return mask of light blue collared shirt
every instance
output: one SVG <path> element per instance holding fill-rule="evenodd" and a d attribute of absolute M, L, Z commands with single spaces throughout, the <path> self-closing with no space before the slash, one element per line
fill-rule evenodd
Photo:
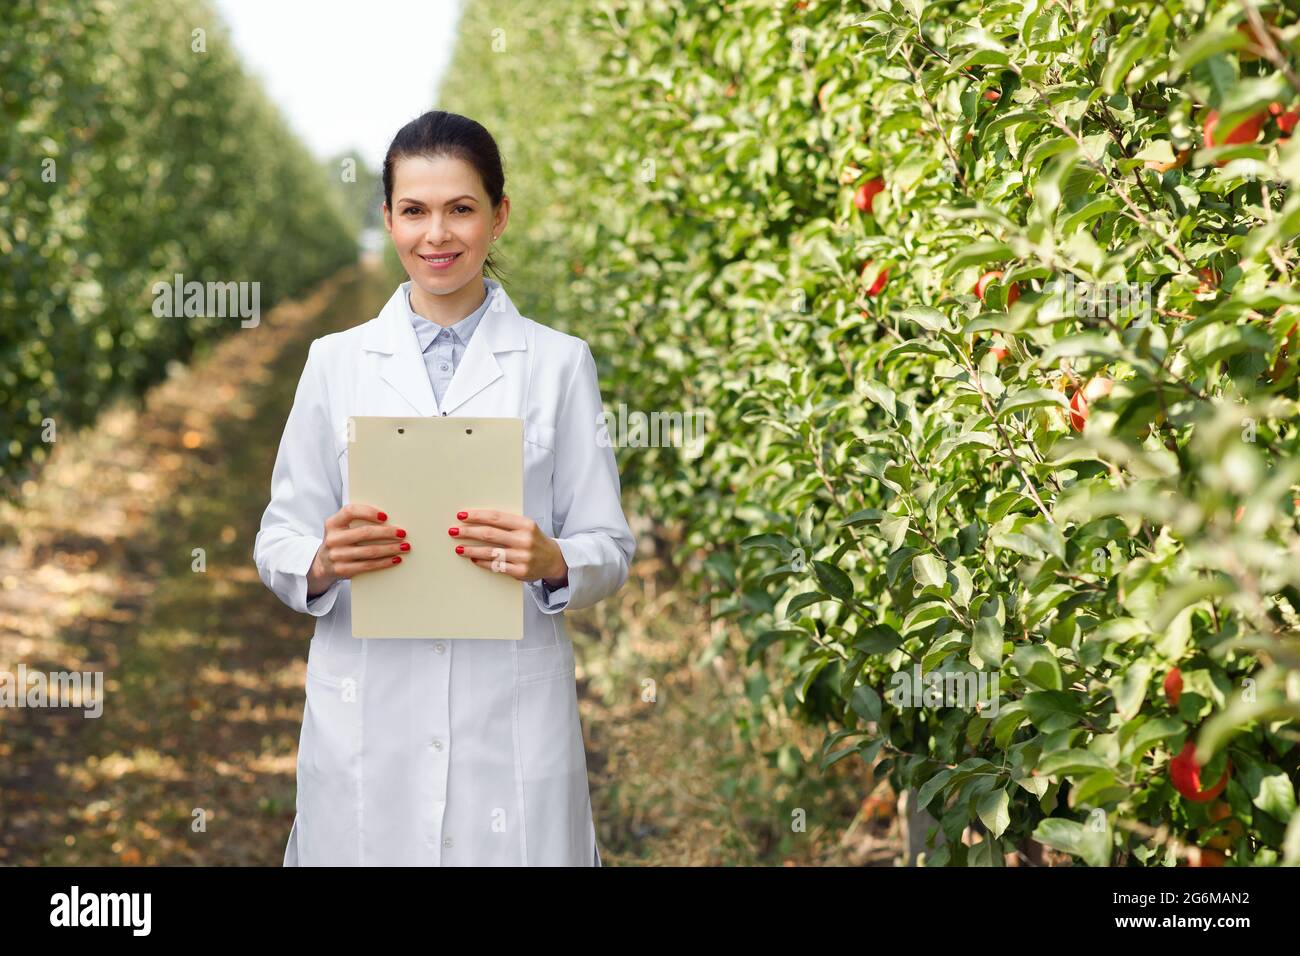
<path fill-rule="evenodd" d="M 410 295 L 410 282 L 405 283 L 405 299 L 409 321 L 415 331 L 427 372 L 439 406 L 455 372 L 463 358 L 468 344 L 485 313 L 491 306 L 495 292 L 501 286 L 497 281 L 485 276 L 483 280 L 486 295 L 483 303 L 472 313 L 448 327 L 442 327 L 416 313 L 412 307 Z M 544 605 L 548 608 L 567 605 L 569 594 L 568 584 L 554 590 L 544 581 L 539 579 L 530 583 L 540 588 Z"/>
<path fill-rule="evenodd" d="M 448 386 L 482 317 L 492 303 L 495 281 L 484 276 L 485 299 L 475 311 L 448 327 L 442 327 L 415 312 L 411 303 L 410 282 L 405 283 L 405 299 L 409 320 L 416 333 L 429 379 L 440 407 Z"/>

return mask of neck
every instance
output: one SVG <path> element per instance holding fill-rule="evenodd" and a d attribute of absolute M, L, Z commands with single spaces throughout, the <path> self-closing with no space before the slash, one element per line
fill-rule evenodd
<path fill-rule="evenodd" d="M 429 295 L 419 285 L 412 281 L 410 288 L 411 305 L 414 312 L 421 317 L 442 327 L 448 327 L 467 317 L 482 305 L 486 298 L 486 280 L 481 276 L 454 292 L 443 295 Z"/>

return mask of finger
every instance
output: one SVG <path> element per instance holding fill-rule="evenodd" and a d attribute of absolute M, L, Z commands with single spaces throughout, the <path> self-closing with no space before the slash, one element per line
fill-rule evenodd
<path fill-rule="evenodd" d="M 408 552 L 410 548 L 409 543 L 405 542 L 391 541 L 393 542 L 348 547 L 336 549 L 337 558 L 332 554 L 331 559 L 336 565 L 341 562 L 361 562 Z"/>
<path fill-rule="evenodd" d="M 406 530 L 394 525 L 388 525 L 364 524 L 357 527 L 337 532 L 331 539 L 331 543 L 337 546 L 348 546 L 366 542 L 383 543 L 389 543 L 406 539 Z"/>
<path fill-rule="evenodd" d="M 449 535 L 458 539 L 473 539 L 481 542 L 506 546 L 514 543 L 513 532 L 499 529 L 485 525 L 469 524 L 449 527 Z"/>
<path fill-rule="evenodd" d="M 362 519 L 367 521 L 381 523 L 387 520 L 387 514 L 373 506 L 362 503 L 350 502 L 331 518 L 335 523 L 334 527 L 348 528 L 352 520 Z"/>
<path fill-rule="evenodd" d="M 494 561 L 491 559 L 473 559 L 475 565 L 486 570 L 496 573 L 504 573 L 512 577 L 523 580 L 524 566 L 516 563 L 507 562 L 494 568 Z"/>
<path fill-rule="evenodd" d="M 458 545 L 464 548 L 463 552 L 458 552 L 464 557 L 472 559 L 482 559 L 490 561 L 500 556 L 505 558 L 508 562 L 522 564 L 526 564 L 526 554 L 520 550 L 503 548 L 499 546 L 486 546 Z"/>
<path fill-rule="evenodd" d="M 400 562 L 400 555 L 361 562 L 350 562 L 336 566 L 336 573 L 341 577 L 354 577 L 360 574 L 391 567 L 396 567 Z"/>
<path fill-rule="evenodd" d="M 493 509 L 468 509 L 457 514 L 457 519 L 466 524 L 473 524 L 486 525 L 507 530 L 524 530 L 532 519 L 520 515 Z M 460 514 L 466 514 L 465 518 L 460 518 Z"/>

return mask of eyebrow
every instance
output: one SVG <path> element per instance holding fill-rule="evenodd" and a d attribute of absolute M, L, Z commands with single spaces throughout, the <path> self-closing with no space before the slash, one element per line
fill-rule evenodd
<path fill-rule="evenodd" d="M 465 194 L 446 201 L 444 205 L 450 204 L 456 202 L 466 199 L 472 200 L 477 202 L 477 198 L 469 194 Z M 420 205 L 426 204 L 420 200 L 408 197 L 400 197 L 397 202 L 407 202 Z"/>

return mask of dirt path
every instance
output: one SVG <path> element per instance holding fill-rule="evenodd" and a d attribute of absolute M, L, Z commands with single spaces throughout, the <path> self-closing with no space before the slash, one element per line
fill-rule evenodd
<path fill-rule="evenodd" d="M 282 606 L 257 577 L 251 554 L 283 425 L 311 339 L 373 316 L 392 291 L 382 275 L 359 267 L 341 272 L 309 298 L 271 311 L 256 330 L 236 330 L 148 395 L 141 407 L 115 406 L 83 433 L 59 435 L 55 453 L 37 482 L 28 483 L 20 508 L 0 502 L 0 672 L 103 671 L 106 694 L 102 717 L 88 719 L 78 708 L 0 708 L 0 864 L 279 864 L 293 812 L 294 772 L 310 622 Z M 645 559 L 615 600 L 569 617 L 578 653 L 582 720 L 587 739 L 594 811 L 605 864 L 891 863 L 898 847 L 885 800 L 867 795 L 866 767 L 837 766 L 824 782 L 791 784 L 772 755 L 790 742 L 810 755 L 821 737 L 807 728 L 765 727 L 771 751 L 756 754 L 736 740 L 733 713 L 744 677 L 699 662 L 718 632 L 704 610 L 662 589 L 656 561 Z M 805 810 L 807 830 L 790 832 L 791 808 Z M 647 678 L 657 682 L 656 701 L 642 700 Z M 196 549 L 202 549 L 206 570 L 194 570 Z"/>

